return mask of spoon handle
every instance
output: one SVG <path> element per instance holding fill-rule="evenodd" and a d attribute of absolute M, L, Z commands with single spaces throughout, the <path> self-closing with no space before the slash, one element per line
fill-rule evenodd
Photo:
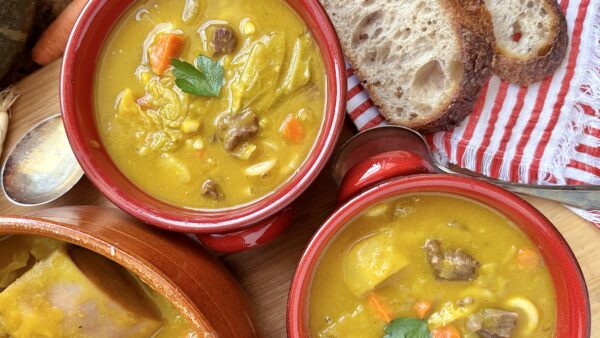
<path fill-rule="evenodd" d="M 588 210 L 600 209 L 600 186 L 590 185 L 547 185 L 549 186 L 516 183 L 498 180 L 487 177 L 471 171 L 460 168 L 454 165 L 445 166 L 437 165 L 439 169 L 445 172 L 467 176 L 478 178 L 491 183 L 502 187 L 512 192 L 543 198 L 581 209 Z"/>
<path fill-rule="evenodd" d="M 498 182 L 495 180 L 490 180 L 494 183 L 513 192 L 543 198 L 561 203 L 567 205 L 587 210 L 600 209 L 600 189 L 596 186 L 592 186 L 588 187 L 584 186 L 552 186 L 544 187 L 528 185 L 514 185 L 507 182 Z"/>

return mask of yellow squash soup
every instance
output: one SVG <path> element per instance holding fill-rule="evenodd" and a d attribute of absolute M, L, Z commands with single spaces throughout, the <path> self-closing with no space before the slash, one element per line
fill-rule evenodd
<path fill-rule="evenodd" d="M 550 274 L 535 245 L 513 224 L 502 215 L 473 201 L 449 195 L 416 194 L 387 201 L 372 207 L 348 224 L 324 251 L 312 281 L 309 302 L 309 330 L 312 337 L 409 338 L 509 338 L 553 337 L 555 322 L 555 294 Z"/>
<path fill-rule="evenodd" d="M 165 338 L 190 338 L 200 336 L 192 330 L 187 322 L 169 302 L 120 266 L 102 256 L 82 248 L 44 237 L 17 235 L 0 238 L 1 253 L 0 260 L 0 337 L 28 338 L 35 337 L 73 337 L 90 338 L 94 337 Z"/>
<path fill-rule="evenodd" d="M 108 39 L 99 60 L 95 82 L 96 120 L 103 144 L 114 162 L 126 176 L 147 193 L 173 205 L 194 208 L 222 208 L 245 204 L 269 194 L 294 174 L 305 160 L 313 146 L 321 128 L 325 106 L 325 76 L 323 62 L 316 44 L 303 21 L 283 0 L 238 0 L 216 1 L 194 0 L 150 0 L 137 2 L 122 18 Z"/>

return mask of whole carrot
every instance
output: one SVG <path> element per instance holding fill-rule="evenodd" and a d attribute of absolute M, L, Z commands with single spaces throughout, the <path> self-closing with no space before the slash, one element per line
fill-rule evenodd
<path fill-rule="evenodd" d="M 46 65 L 60 58 L 63 54 L 65 50 L 69 35 L 74 25 L 77 18 L 88 0 L 73 0 L 50 26 L 48 27 L 34 47 L 32 53 L 32 57 L 35 62 L 41 65 Z"/>

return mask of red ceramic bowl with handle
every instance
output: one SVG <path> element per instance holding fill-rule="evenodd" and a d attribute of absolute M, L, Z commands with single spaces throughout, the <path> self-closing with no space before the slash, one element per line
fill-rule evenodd
<path fill-rule="evenodd" d="M 313 181 L 320 172 L 329 158 L 340 133 L 345 113 L 346 87 L 345 67 L 340 46 L 335 31 L 324 10 L 317 0 L 287 0 L 288 4 L 295 10 L 308 26 L 322 54 L 326 76 L 326 107 L 321 131 L 311 152 L 296 174 L 272 193 L 248 205 L 215 211 L 205 210 L 200 211 L 173 206 L 146 194 L 119 171 L 103 147 L 97 130 L 94 109 L 94 81 L 96 64 L 105 40 L 120 17 L 136 0 L 96 0 L 88 2 L 78 20 L 71 35 L 64 58 L 61 77 L 61 102 L 64 122 L 68 138 L 78 160 L 86 175 L 104 195 L 120 208 L 146 223 L 170 230 L 200 234 L 199 238 L 210 248 L 223 252 L 235 252 L 272 240 L 285 229 L 291 218 L 290 205 Z"/>
<path fill-rule="evenodd" d="M 590 309 L 587 289 L 583 275 L 575 257 L 565 240 L 552 223 L 530 204 L 516 195 L 492 184 L 476 179 L 453 175 L 433 173 L 433 169 L 421 155 L 406 149 L 401 145 L 391 149 L 389 143 L 370 146 L 371 152 L 358 151 L 353 154 L 363 153 L 361 158 L 351 157 L 339 158 L 343 163 L 335 163 L 336 168 L 344 168 L 337 180 L 341 182 L 339 200 L 344 203 L 325 222 L 308 244 L 293 278 L 289 295 L 287 310 L 288 337 L 295 338 L 309 337 L 308 324 L 308 310 L 311 282 L 320 257 L 332 241 L 352 219 L 370 207 L 388 199 L 415 193 L 438 193 L 449 194 L 470 199 L 486 205 L 504 215 L 520 228 L 539 249 L 550 272 L 556 292 L 556 338 L 586 338 L 590 336 Z M 352 144 L 365 144 L 354 139 Z"/>

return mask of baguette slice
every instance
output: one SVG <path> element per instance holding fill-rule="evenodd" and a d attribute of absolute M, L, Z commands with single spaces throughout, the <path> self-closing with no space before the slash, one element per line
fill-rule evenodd
<path fill-rule="evenodd" d="M 383 0 L 321 0 L 337 31 L 346 57 L 381 112 L 390 123 L 409 127 L 424 132 L 433 132 L 447 129 L 459 123 L 470 113 L 481 88 L 491 75 L 494 50 L 494 40 L 491 18 L 480 0 L 413 0 L 409 1 Z"/>
<path fill-rule="evenodd" d="M 492 17 L 496 42 L 496 56 L 493 67 L 495 73 L 503 79 L 515 83 L 526 85 L 542 80 L 553 73 L 560 65 L 566 53 L 568 45 L 568 37 L 566 20 L 561 10 L 555 0 L 485 0 L 485 4 Z"/>

